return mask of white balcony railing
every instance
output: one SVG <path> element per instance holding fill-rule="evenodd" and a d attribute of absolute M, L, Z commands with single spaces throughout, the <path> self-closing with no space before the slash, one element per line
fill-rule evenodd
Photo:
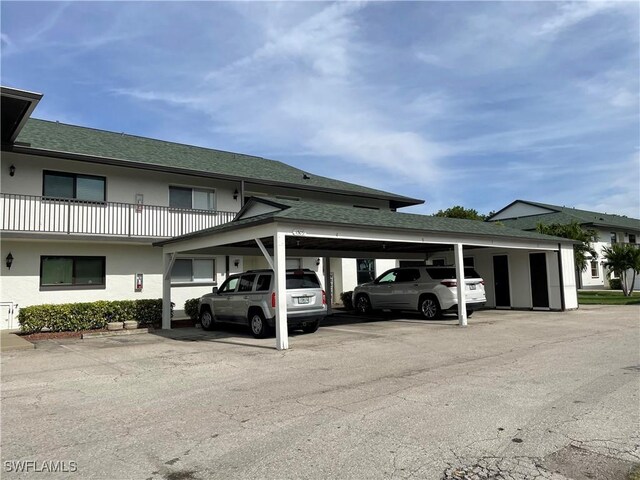
<path fill-rule="evenodd" d="M 110 202 L 95 202 L 12 194 L 0 194 L 1 231 L 52 233 L 117 236 L 124 237 L 152 237 L 161 238 L 178 236 L 230 222 L 236 216 L 235 212 L 184 209 L 168 207 Z"/>

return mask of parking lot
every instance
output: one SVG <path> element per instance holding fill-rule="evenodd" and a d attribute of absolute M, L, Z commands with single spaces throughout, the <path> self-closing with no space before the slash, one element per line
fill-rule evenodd
<path fill-rule="evenodd" d="M 238 327 L 209 332 L 193 328 L 133 336 L 40 342 L 35 350 L 2 354 L 2 419 L 1 441 L 3 478 L 45 478 L 37 473 L 15 473 L 16 461 L 32 461 L 37 469 L 47 462 L 74 462 L 76 472 L 60 474 L 59 478 L 131 479 L 290 478 L 441 478 L 466 469 L 506 478 L 622 479 L 640 458 L 640 437 L 638 433 L 640 310 L 637 306 L 588 306 L 566 313 L 498 311 L 476 311 L 467 328 L 458 328 L 456 318 L 429 322 L 408 314 L 362 321 L 348 316 L 330 320 L 314 334 L 291 334 L 289 351 L 275 351 L 273 338 L 257 340 Z"/>

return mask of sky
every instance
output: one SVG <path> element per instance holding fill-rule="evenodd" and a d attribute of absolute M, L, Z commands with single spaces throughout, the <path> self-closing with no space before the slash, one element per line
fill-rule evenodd
<path fill-rule="evenodd" d="M 403 210 L 429 214 L 458 204 L 485 214 L 520 199 L 640 217 L 640 3 L 634 2 L 186 2 L 16 2 L 1 1 L 1 84 L 44 93 L 34 117 L 277 159 L 310 172 L 425 200 L 426 204 Z"/>

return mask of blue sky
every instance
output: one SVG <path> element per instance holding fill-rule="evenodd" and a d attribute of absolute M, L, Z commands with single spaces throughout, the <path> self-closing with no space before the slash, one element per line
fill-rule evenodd
<path fill-rule="evenodd" d="M 35 117 L 279 159 L 308 171 L 422 199 L 428 203 L 406 210 L 427 213 L 458 204 L 485 213 L 502 207 L 518 198 L 640 217 L 639 2 L 381 2 L 359 3 L 287 2 L 91 2 L 1 2 L 2 84 L 45 93 Z"/>

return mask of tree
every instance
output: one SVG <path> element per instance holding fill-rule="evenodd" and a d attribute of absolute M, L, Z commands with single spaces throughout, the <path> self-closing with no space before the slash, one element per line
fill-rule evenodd
<path fill-rule="evenodd" d="M 576 220 L 568 224 L 545 224 L 539 223 L 535 229 L 540 233 L 565 238 L 576 240 L 581 243 L 574 245 L 574 256 L 576 269 L 579 271 L 585 271 L 588 265 L 587 256 L 590 255 L 592 259 L 597 259 L 598 255 L 591 243 L 597 241 L 598 235 L 597 230 L 583 228 Z"/>
<path fill-rule="evenodd" d="M 630 244 L 614 244 L 609 247 L 603 247 L 603 253 L 605 260 L 605 265 L 614 273 L 620 277 L 621 284 L 624 296 L 630 296 L 633 292 L 636 274 L 640 272 L 640 248 Z M 629 277 L 631 280 L 629 283 Z"/>
<path fill-rule="evenodd" d="M 445 210 L 440 210 L 433 215 L 438 217 L 442 217 L 464 219 L 476 220 L 483 221 L 486 219 L 486 216 L 478 213 L 476 209 L 467 209 L 461 206 L 455 206 L 449 208 Z"/>

